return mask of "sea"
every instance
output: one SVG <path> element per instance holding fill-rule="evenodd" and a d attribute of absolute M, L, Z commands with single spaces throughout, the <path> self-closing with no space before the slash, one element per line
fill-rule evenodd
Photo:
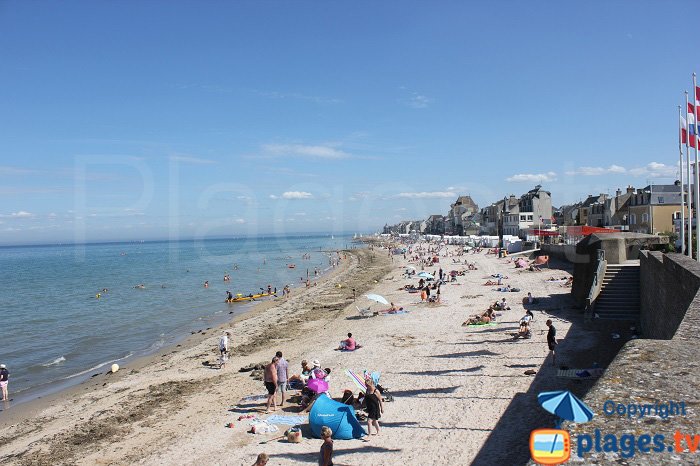
<path fill-rule="evenodd" d="M 113 363 L 124 365 L 131 359 L 154 353 L 164 346 L 173 345 L 195 332 L 219 325 L 250 309 L 251 303 L 225 303 L 226 292 L 245 295 L 259 293 L 269 285 L 281 295 L 283 286 L 304 287 L 308 275 L 312 281 L 330 269 L 330 256 L 337 250 L 355 247 L 350 236 L 317 235 L 313 236 L 257 237 L 223 239 L 0 247 L 0 361 L 10 371 L 9 396 L 17 403 L 44 396 L 85 380 L 96 373 L 105 373 Z M 230 281 L 224 281 L 224 275 L 230 275 Z"/>

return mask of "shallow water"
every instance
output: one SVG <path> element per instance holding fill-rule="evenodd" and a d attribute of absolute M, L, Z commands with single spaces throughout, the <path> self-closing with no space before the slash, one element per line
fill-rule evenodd
<path fill-rule="evenodd" d="M 300 236 L 288 237 L 206 240 L 170 242 L 141 242 L 59 246 L 0 247 L 0 363 L 6 364 L 10 372 L 10 394 L 17 402 L 75 382 L 102 367 L 132 356 L 146 355 L 191 333 L 225 321 L 249 307 L 241 303 L 225 304 L 226 291 L 245 294 L 258 292 L 270 284 L 281 292 L 283 285 L 302 286 L 308 269 L 312 281 L 315 269 L 321 272 L 329 268 L 328 251 L 347 247 L 351 242 L 349 237 Z M 231 278 L 230 283 L 222 280 L 227 272 Z M 295 269 L 287 268 L 288 263 L 297 264 Z M 310 254 L 310 259 L 302 259 L 302 254 Z M 134 288 L 143 283 L 145 288 Z M 208 280 L 209 288 L 202 286 Z"/>

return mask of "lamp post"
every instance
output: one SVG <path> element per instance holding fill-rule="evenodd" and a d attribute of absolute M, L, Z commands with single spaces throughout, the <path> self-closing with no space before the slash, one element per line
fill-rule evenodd
<path fill-rule="evenodd" d="M 504 228 L 506 209 L 507 198 L 504 196 L 503 203 L 503 207 L 500 213 L 499 218 L 499 228 L 498 232 L 499 240 L 499 258 L 503 257 L 503 252 L 502 250 L 504 246 Z"/>

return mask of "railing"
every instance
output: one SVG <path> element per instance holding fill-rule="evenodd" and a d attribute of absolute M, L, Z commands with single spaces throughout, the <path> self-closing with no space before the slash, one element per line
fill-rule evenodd
<path fill-rule="evenodd" d="M 601 249 L 597 251 L 597 258 L 596 269 L 593 276 L 593 280 L 591 286 L 586 302 L 584 320 L 591 320 L 594 315 L 595 301 L 599 295 L 601 290 L 607 265 L 607 262 L 605 258 L 605 251 Z"/>

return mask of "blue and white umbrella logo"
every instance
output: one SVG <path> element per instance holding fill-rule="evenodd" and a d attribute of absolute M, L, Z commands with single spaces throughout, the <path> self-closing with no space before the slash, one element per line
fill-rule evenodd
<path fill-rule="evenodd" d="M 590 408 L 582 401 L 567 390 L 562 391 L 553 391 L 540 393 L 538 396 L 538 401 L 545 410 L 560 418 L 578 423 L 584 423 L 589 421 L 593 418 L 594 414 Z"/>

